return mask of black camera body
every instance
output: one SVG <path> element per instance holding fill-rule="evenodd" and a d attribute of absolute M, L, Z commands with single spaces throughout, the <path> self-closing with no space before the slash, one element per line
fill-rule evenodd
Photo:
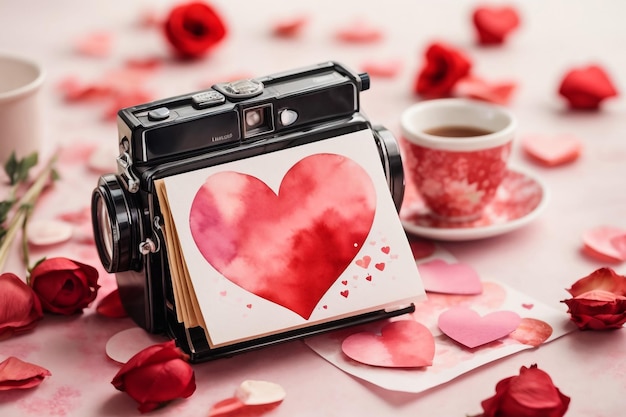
<path fill-rule="evenodd" d="M 404 191 L 404 178 L 399 148 L 392 134 L 382 127 L 373 127 L 360 111 L 359 93 L 369 88 L 369 77 L 365 74 L 357 74 L 334 61 L 259 78 L 217 84 L 207 90 L 148 103 L 120 110 L 118 114 L 119 148 L 118 173 L 101 176 L 92 196 L 92 215 L 95 240 L 99 255 L 106 270 L 116 274 L 121 300 L 129 315 L 140 326 L 153 333 L 166 332 L 197 361 L 217 358 L 275 343 L 405 313 L 413 308 L 390 312 L 380 311 L 216 349 L 209 347 L 202 329 L 187 329 L 177 321 L 166 247 L 161 227 L 163 223 L 154 181 L 173 175 L 301 145 L 367 129 L 371 130 L 396 208 L 400 208 Z"/>

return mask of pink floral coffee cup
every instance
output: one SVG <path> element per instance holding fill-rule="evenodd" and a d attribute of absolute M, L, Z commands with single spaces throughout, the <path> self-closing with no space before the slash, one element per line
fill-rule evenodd
<path fill-rule="evenodd" d="M 450 220 L 466 221 L 478 218 L 487 204 L 492 200 L 507 171 L 507 163 L 516 129 L 516 120 L 509 111 L 499 106 L 478 101 L 463 99 L 439 99 L 420 102 L 406 109 L 401 116 L 402 135 L 404 140 L 405 167 L 406 173 L 434 215 Z"/>

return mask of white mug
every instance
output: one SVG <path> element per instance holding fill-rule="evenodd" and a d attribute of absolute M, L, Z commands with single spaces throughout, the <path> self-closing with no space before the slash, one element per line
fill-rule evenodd
<path fill-rule="evenodd" d="M 42 130 L 40 112 L 39 93 L 45 77 L 44 71 L 40 65 L 30 59 L 6 53 L 0 52 L 0 166 L 4 166 L 13 151 L 19 159 L 40 150 Z"/>

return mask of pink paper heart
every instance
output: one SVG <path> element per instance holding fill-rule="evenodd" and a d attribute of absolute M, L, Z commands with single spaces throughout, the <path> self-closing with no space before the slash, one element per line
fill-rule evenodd
<path fill-rule="evenodd" d="M 431 261 L 419 264 L 418 268 L 425 290 L 431 292 L 447 294 L 468 295 L 473 295 L 482 293 L 482 284 L 478 275 L 472 267 L 466 264 L 460 263 L 453 263 L 449 264 L 445 261 L 441 259 L 436 259 Z"/>
<path fill-rule="evenodd" d="M 606 261 L 619 262 L 626 260 L 626 230 L 611 226 L 600 226 L 586 231 L 583 235 L 583 242 L 585 246 L 585 251 L 590 255 Z"/>
<path fill-rule="evenodd" d="M 514 312 L 505 310 L 493 312 L 481 317 L 478 313 L 471 309 L 466 307 L 455 307 L 446 311 L 439 316 L 438 323 L 439 329 L 450 338 L 470 348 L 474 348 L 507 336 L 517 328 L 521 322 L 520 316 Z"/>
<path fill-rule="evenodd" d="M 358 164 L 345 156 L 330 154 L 316 154 L 304 158 L 291 167 L 282 180 L 277 194 L 260 179 L 253 176 L 231 171 L 220 172 L 210 176 L 196 193 L 190 212 L 190 228 L 195 243 L 206 260 L 227 279 L 248 291 L 290 310 L 307 320 L 323 296 L 353 260 L 364 244 L 373 222 L 376 205 L 376 193 L 368 173 Z"/>
<path fill-rule="evenodd" d="M 517 86 L 515 82 L 508 81 L 492 82 L 473 76 L 466 76 L 457 82 L 454 88 L 454 94 L 463 97 L 481 100 L 498 104 L 504 105 L 508 104 Z"/>
<path fill-rule="evenodd" d="M 575 160 L 580 156 L 582 149 L 582 143 L 577 137 L 570 135 L 560 135 L 552 137 L 540 135 L 535 135 L 523 138 L 522 143 L 522 147 L 528 156 L 541 163 L 548 166 L 555 166 L 564 164 Z"/>
<path fill-rule="evenodd" d="M 374 366 L 385 367 L 422 367 L 432 365 L 435 352 L 435 345 L 434 338 L 428 329 L 418 322 L 411 320 L 399 320 L 385 325 L 381 330 L 381 334 L 377 335 L 370 332 L 363 332 L 354 334 L 343 340 L 342 349 L 347 356 L 359 362 Z"/>

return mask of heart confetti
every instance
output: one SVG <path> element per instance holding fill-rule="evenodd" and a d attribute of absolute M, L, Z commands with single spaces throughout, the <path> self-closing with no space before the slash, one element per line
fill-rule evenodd
<path fill-rule="evenodd" d="M 581 110 L 597 110 L 604 99 L 617 96 L 618 93 L 608 75 L 604 69 L 597 65 L 591 65 L 587 67 L 573 69 L 567 72 L 563 78 L 559 87 L 558 93 L 568 101 L 570 108 Z"/>
<path fill-rule="evenodd" d="M 481 317 L 476 311 L 466 307 L 455 307 L 446 311 L 439 316 L 438 323 L 439 329 L 450 338 L 469 348 L 475 348 L 507 336 L 517 328 L 521 322 L 520 316 L 514 312 L 505 310 L 493 312 Z"/>
<path fill-rule="evenodd" d="M 411 368 L 428 366 L 432 365 L 435 352 L 435 345 L 434 338 L 429 330 L 421 324 L 413 320 L 399 320 L 388 324 L 383 327 L 380 336 L 370 332 L 357 333 L 347 337 L 342 343 L 342 350 L 347 356 L 356 361 L 373 366 L 384 367 L 394 367 Z"/>
<path fill-rule="evenodd" d="M 472 18 L 478 37 L 478 42 L 483 45 L 491 45 L 502 44 L 510 33 L 520 25 L 520 19 L 518 13 L 513 7 L 507 6 L 502 7 L 492 6 L 482 6 L 475 9 Z"/>
<path fill-rule="evenodd" d="M 589 255 L 604 261 L 615 262 L 621 262 L 626 260 L 626 230 L 610 226 L 601 226 L 588 230 L 583 234 L 584 252 Z"/>
<path fill-rule="evenodd" d="M 380 41 L 383 37 L 383 32 L 377 28 L 366 22 L 360 20 L 356 20 L 344 28 L 337 31 L 336 35 L 339 40 L 349 43 L 372 43 Z"/>
<path fill-rule="evenodd" d="M 306 15 L 299 16 L 293 17 L 278 21 L 274 24 L 272 30 L 272 34 L 277 37 L 286 38 L 293 38 L 298 37 L 307 23 L 308 23 L 309 19 Z"/>
<path fill-rule="evenodd" d="M 481 294 L 483 290 L 481 281 L 477 273 L 471 266 L 461 263 L 448 263 L 440 258 L 417 265 L 425 289 L 428 292 L 432 292 L 445 294 L 472 295 Z"/>
<path fill-rule="evenodd" d="M 556 166 L 568 163 L 578 159 L 582 151 L 582 143 L 578 138 L 572 135 L 560 135 L 551 137 L 542 135 L 533 135 L 522 138 L 521 143 L 522 148 L 528 156 L 537 162 L 547 166 Z"/>
<path fill-rule="evenodd" d="M 480 100 L 502 105 L 508 104 L 517 86 L 515 82 L 508 81 L 496 82 L 492 82 L 473 76 L 466 76 L 458 81 L 454 87 L 453 92 L 456 96 Z"/>

